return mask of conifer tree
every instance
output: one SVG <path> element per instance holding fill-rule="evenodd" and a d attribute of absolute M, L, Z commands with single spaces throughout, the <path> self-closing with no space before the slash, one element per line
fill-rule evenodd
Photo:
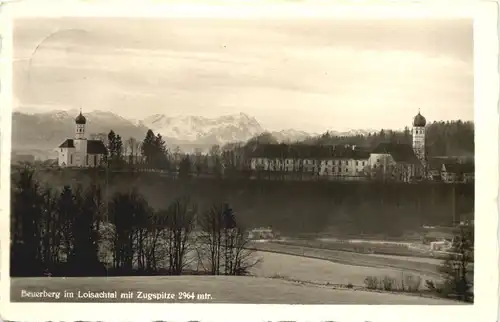
<path fill-rule="evenodd" d="M 154 166 L 154 162 L 155 146 L 156 138 L 154 133 L 150 128 L 147 132 L 145 137 L 141 146 L 141 152 L 143 156 L 145 159 L 146 164 L 150 166 Z"/>

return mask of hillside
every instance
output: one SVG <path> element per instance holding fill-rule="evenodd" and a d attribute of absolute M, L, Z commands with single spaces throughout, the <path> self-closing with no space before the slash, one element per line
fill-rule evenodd
<path fill-rule="evenodd" d="M 12 146 L 13 150 L 30 150 L 28 149 L 50 150 L 54 149 L 66 139 L 74 136 L 74 117 L 78 115 L 78 111 L 55 111 L 50 113 L 26 114 L 19 112 L 14 112 L 12 120 Z M 138 125 L 115 114 L 101 111 L 96 111 L 88 114 L 87 121 L 87 133 L 107 133 L 112 129 L 117 133 L 123 133 L 122 138 L 134 137 L 141 138 L 145 135 L 147 128 Z"/>
<path fill-rule="evenodd" d="M 48 185 L 54 188 L 60 188 L 66 184 L 87 186 L 90 182 L 99 183 L 110 197 L 116 192 L 137 188 L 151 206 L 158 209 L 165 207 L 176 197 L 188 195 L 204 210 L 215 202 L 229 202 L 245 226 L 250 227 L 271 226 L 279 231 L 291 234 L 302 233 L 341 232 L 345 234 L 382 234 L 397 236 L 408 230 L 420 229 L 423 225 L 449 225 L 452 221 L 455 213 L 456 218 L 472 213 L 474 208 L 474 185 L 426 184 L 411 185 L 406 184 L 356 183 L 321 182 L 294 182 L 243 180 L 226 180 L 204 179 L 178 180 L 161 177 L 156 174 L 129 174 L 123 173 L 106 175 L 102 172 L 90 174 L 78 171 L 56 171 L 52 172 L 39 172 L 37 176 L 42 186 Z"/>

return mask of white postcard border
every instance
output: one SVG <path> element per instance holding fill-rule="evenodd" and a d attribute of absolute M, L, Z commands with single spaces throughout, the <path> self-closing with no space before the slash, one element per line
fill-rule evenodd
<path fill-rule="evenodd" d="M 310 6 L 306 2 L 295 5 L 280 4 L 272 5 L 237 5 L 225 3 L 221 6 L 211 5 L 128 5 L 127 1 L 106 5 L 98 5 L 73 1 L 65 1 L 59 4 L 55 1 L 39 1 L 4 4 L 0 17 L 2 38 L 0 103 L 1 109 L 0 227 L 1 256 L 0 261 L 0 314 L 2 318 L 12 320 L 187 320 L 219 321 L 224 319 L 244 321 L 249 320 L 311 320 L 362 321 L 414 321 L 447 319 L 455 321 L 496 320 L 498 290 L 498 154 L 495 150 L 498 145 L 498 63 L 497 6 L 495 2 L 438 1 L 431 7 L 412 3 L 407 5 L 340 6 L 322 2 Z M 56 17 L 64 15 L 69 16 L 171 17 L 229 17 L 242 19 L 256 17 L 336 17 L 355 16 L 361 18 L 378 16 L 382 18 L 390 16 L 406 17 L 457 16 L 461 17 L 474 16 L 475 124 L 476 171 L 475 204 L 476 241 L 475 286 L 475 304 L 467 306 L 417 306 L 386 305 L 376 306 L 354 305 L 259 305 L 217 304 L 156 304 L 10 303 L 9 266 L 10 149 L 12 92 L 12 27 L 11 22 L 14 17 Z"/>

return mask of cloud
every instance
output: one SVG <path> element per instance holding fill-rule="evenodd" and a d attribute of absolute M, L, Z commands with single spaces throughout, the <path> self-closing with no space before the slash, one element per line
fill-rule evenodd
<path fill-rule="evenodd" d="M 22 104 L 63 105 L 74 106 L 76 101 L 90 108 L 108 109 L 126 116 L 138 117 L 158 113 L 185 113 L 203 115 L 242 111 L 256 116 L 267 126 L 274 128 L 292 127 L 318 131 L 328 128 L 376 127 L 403 127 L 419 108 L 425 110 L 429 119 L 439 117 L 472 119 L 473 76 L 472 65 L 463 54 L 451 55 L 448 51 L 416 50 L 416 45 L 409 42 L 407 48 L 399 48 L 389 41 L 384 45 L 363 46 L 363 42 L 356 43 L 352 40 L 334 41 L 328 38 L 328 30 L 321 30 L 306 41 L 296 27 L 274 25 L 267 33 L 257 33 L 247 26 L 228 30 L 223 23 L 205 27 L 195 22 L 160 33 L 157 40 L 146 32 L 153 26 L 149 25 L 143 29 L 131 28 L 119 31 L 104 29 L 101 33 L 89 26 L 89 32 L 67 32 L 51 38 L 40 46 L 35 55 L 27 57 L 28 50 L 19 50 L 15 68 L 16 94 Z M 208 36 L 220 35 L 217 39 Z"/>

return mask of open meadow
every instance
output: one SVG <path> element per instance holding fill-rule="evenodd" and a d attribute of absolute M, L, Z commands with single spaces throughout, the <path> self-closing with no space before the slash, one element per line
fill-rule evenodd
<path fill-rule="evenodd" d="M 358 287 L 364 287 L 364 279 L 369 276 L 374 276 L 381 279 L 385 277 L 390 277 L 398 281 L 407 276 L 411 275 L 415 277 L 420 277 L 422 289 L 425 289 L 423 285 L 426 279 L 437 280 L 436 274 L 429 274 L 412 272 L 402 269 L 387 267 L 372 267 L 344 264 L 333 261 L 297 256 L 268 252 L 257 252 L 257 256 L 263 259 L 261 263 L 250 272 L 255 276 L 264 277 L 269 277 L 287 280 L 298 281 L 314 284 L 351 285 Z"/>
<path fill-rule="evenodd" d="M 435 262 L 429 263 L 426 258 L 419 262 L 420 257 L 413 260 L 408 260 L 404 258 L 396 258 L 374 256 L 371 254 L 364 254 L 328 249 L 324 249 L 269 242 L 270 243 L 257 243 L 251 246 L 256 249 L 262 251 L 293 255 L 296 257 L 307 257 L 315 259 L 319 259 L 352 266 L 368 268 L 368 271 L 374 272 L 374 268 L 393 269 L 399 271 L 403 271 L 407 273 L 424 275 L 439 278 L 437 271 L 439 264 Z"/>

